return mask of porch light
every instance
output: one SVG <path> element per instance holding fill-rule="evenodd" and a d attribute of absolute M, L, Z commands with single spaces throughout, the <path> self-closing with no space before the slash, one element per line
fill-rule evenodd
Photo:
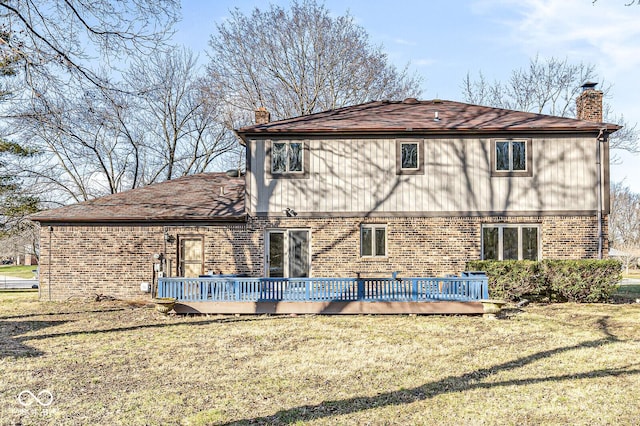
<path fill-rule="evenodd" d="M 283 213 L 288 217 L 295 217 L 299 214 L 297 212 L 290 208 L 287 208 L 283 210 Z"/>

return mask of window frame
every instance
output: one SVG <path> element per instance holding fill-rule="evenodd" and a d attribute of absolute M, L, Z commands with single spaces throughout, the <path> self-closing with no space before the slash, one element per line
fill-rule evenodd
<path fill-rule="evenodd" d="M 388 257 L 388 225 L 379 223 L 367 223 L 360 225 L 360 257 L 370 259 L 380 259 Z M 384 230 L 385 243 L 384 246 L 384 254 L 380 255 L 376 254 L 377 250 L 375 234 L 377 230 Z M 372 237 L 371 240 L 371 255 L 364 255 L 363 235 L 363 231 L 370 228 Z"/>
<path fill-rule="evenodd" d="M 270 255 L 271 244 L 270 241 L 270 234 L 283 234 L 283 278 L 291 278 L 291 262 L 290 264 L 291 249 L 293 245 L 291 239 L 291 233 L 298 232 L 305 232 L 307 235 L 307 251 L 306 256 L 307 276 L 302 278 L 307 278 L 312 277 L 312 232 L 310 228 L 298 227 L 294 228 L 267 228 L 264 232 L 264 276 L 271 278 L 270 269 L 271 260 Z"/>
<path fill-rule="evenodd" d="M 533 163 L 532 140 L 525 138 L 501 138 L 499 139 L 491 139 L 491 177 L 533 177 Z M 525 146 L 525 170 L 512 170 L 513 165 L 512 144 L 515 142 L 524 142 Z M 502 142 L 509 142 L 509 158 L 510 170 L 497 170 L 497 144 Z"/>
<path fill-rule="evenodd" d="M 405 139 L 396 139 L 396 175 L 422 175 L 425 173 L 424 162 L 424 139 Z M 402 168 L 402 145 L 406 144 L 417 144 L 417 153 L 418 157 L 417 164 L 417 168 Z"/>
<path fill-rule="evenodd" d="M 504 229 L 517 229 L 518 260 L 531 260 L 529 259 L 523 259 L 523 228 L 535 228 L 537 231 L 537 250 L 536 259 L 537 261 L 542 260 L 542 245 L 541 224 L 531 223 L 524 223 L 520 224 L 510 223 L 489 223 L 485 224 L 482 224 L 480 237 L 481 241 L 481 260 L 493 260 L 504 261 Z M 485 229 L 498 229 L 498 234 L 497 259 L 486 259 L 485 252 Z M 515 259 L 506 259 L 509 260 L 517 260 Z"/>
<path fill-rule="evenodd" d="M 309 177 L 310 157 L 309 144 L 307 140 L 269 140 L 265 142 L 267 146 L 266 153 L 265 170 L 268 177 L 272 179 L 308 179 Z M 287 169 L 289 166 L 289 160 L 290 144 L 301 144 L 302 152 L 302 171 L 297 171 L 273 172 L 273 154 L 274 144 L 284 144 L 288 147 L 286 149 L 287 155 Z"/>

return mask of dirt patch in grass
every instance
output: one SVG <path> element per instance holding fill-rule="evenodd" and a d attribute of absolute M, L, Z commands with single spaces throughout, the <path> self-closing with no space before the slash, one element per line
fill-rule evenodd
<path fill-rule="evenodd" d="M 634 424 L 638 419 L 640 376 L 640 305 L 607 305 L 564 304 L 510 309 L 502 320 L 487 320 L 477 316 L 163 316 L 151 308 L 114 301 L 54 303 L 38 302 L 33 294 L 0 293 L 0 423 L 13 425 L 136 424 L 170 425 L 275 424 L 347 425 L 376 424 Z M 54 398 L 45 408 L 27 393 L 22 398 L 33 402 L 25 407 L 17 399 L 25 389 L 37 396 L 46 389 Z"/>

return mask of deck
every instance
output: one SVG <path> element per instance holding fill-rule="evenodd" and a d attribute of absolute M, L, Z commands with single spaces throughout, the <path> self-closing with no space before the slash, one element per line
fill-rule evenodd
<path fill-rule="evenodd" d="M 159 278 L 157 297 L 170 297 L 176 299 L 175 312 L 182 313 L 261 314 L 265 313 L 284 314 L 435 314 L 468 314 L 483 313 L 482 299 L 488 299 L 488 281 L 485 275 L 468 274 L 460 277 L 433 278 L 262 278 L 228 277 L 221 276 L 194 278 Z"/>

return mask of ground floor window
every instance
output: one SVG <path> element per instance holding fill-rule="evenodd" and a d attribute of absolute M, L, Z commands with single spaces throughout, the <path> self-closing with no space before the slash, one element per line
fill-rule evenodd
<path fill-rule="evenodd" d="M 179 236 L 178 264 L 179 266 L 178 276 L 185 277 L 199 277 L 199 275 L 203 274 L 204 262 L 204 238 L 200 235 L 190 235 L 186 236 Z"/>
<path fill-rule="evenodd" d="M 288 277 L 292 278 L 309 277 L 310 269 L 310 231 L 305 229 L 276 229 L 272 230 L 267 230 L 265 239 L 266 251 L 266 275 L 269 277 Z"/>
<path fill-rule="evenodd" d="M 508 224 L 493 224 L 482 226 L 482 258 L 485 260 L 540 260 L 540 229 L 539 225 L 524 224 L 522 225 Z"/>
<path fill-rule="evenodd" d="M 386 225 L 376 224 L 363 224 L 361 227 L 361 257 L 385 257 L 387 254 L 387 248 L 386 244 L 387 238 L 387 229 Z"/>

